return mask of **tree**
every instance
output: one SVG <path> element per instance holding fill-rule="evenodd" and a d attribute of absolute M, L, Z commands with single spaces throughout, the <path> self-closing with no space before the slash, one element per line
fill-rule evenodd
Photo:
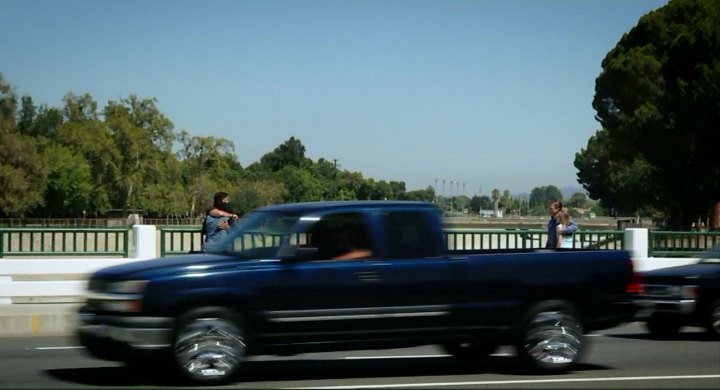
<path fill-rule="evenodd" d="M 284 184 L 287 191 L 284 198 L 284 202 L 292 202 L 315 201 L 320 200 L 323 192 L 321 181 L 312 175 L 310 171 L 291 165 L 287 165 L 274 174 L 277 179 Z"/>
<path fill-rule="evenodd" d="M 500 195 L 500 191 L 497 189 L 493 189 L 492 192 L 493 207 L 494 215 L 496 216 L 498 215 L 499 205 L 500 199 L 501 199 Z"/>
<path fill-rule="evenodd" d="M 585 193 L 579 192 L 575 192 L 571 197 L 568 203 L 568 206 L 578 208 L 585 208 L 587 207 L 589 202 L 588 201 L 587 196 Z"/>
<path fill-rule="evenodd" d="M 299 140 L 292 137 L 272 151 L 262 156 L 259 163 L 271 171 L 272 173 L 280 170 L 287 165 L 298 167 L 306 167 L 312 162 L 304 156 L 305 152 L 305 148 Z"/>
<path fill-rule="evenodd" d="M 72 94 L 68 94 L 63 98 L 65 105 L 63 111 L 65 120 L 57 131 L 56 141 L 69 148 L 75 153 L 83 156 L 91 168 L 92 188 L 87 212 L 92 215 L 102 214 L 113 207 L 113 199 L 117 198 L 115 187 L 120 178 L 120 172 L 118 168 L 120 153 L 107 127 L 99 118 L 97 112 L 97 105 L 90 95 L 77 96 Z"/>
<path fill-rule="evenodd" d="M 182 164 L 182 182 L 188 197 L 189 215 L 196 215 L 203 209 L 199 204 L 208 204 L 208 200 L 212 199 L 212 194 L 221 189 L 228 193 L 232 193 L 234 188 L 239 187 L 243 171 L 234 152 L 234 144 L 230 141 L 223 138 L 196 136 L 191 136 L 187 131 L 183 130 L 178 137 L 180 148 L 177 154 Z"/>
<path fill-rule="evenodd" d="M 39 151 L 39 147 L 36 141 L 30 136 L 20 133 L 17 128 L 16 113 L 17 101 L 10 85 L 6 83 L 0 73 L 0 212 L 5 215 L 20 217 L 42 204 L 47 181 L 47 165 Z"/>
<path fill-rule="evenodd" d="M 119 159 L 117 163 L 121 179 L 117 183 L 116 202 L 122 209 L 141 208 L 143 203 L 149 198 L 157 198 L 159 194 L 149 192 L 149 183 L 154 183 L 163 178 L 163 170 L 162 162 L 171 157 L 171 149 L 174 138 L 172 122 L 168 119 L 156 108 L 154 99 L 139 99 L 133 95 L 126 99 L 122 99 L 120 103 L 110 101 L 104 110 L 105 120 L 119 152 Z"/>
<path fill-rule="evenodd" d="M 70 148 L 54 142 L 45 148 L 45 160 L 49 169 L 47 191 L 45 195 L 45 216 L 49 217 L 80 216 L 89 208 L 92 189 L 92 171 L 90 166 L 82 155 L 74 152 Z"/>
<path fill-rule="evenodd" d="M 575 163 L 579 181 L 593 199 L 600 199 L 603 206 L 634 213 L 643 208 L 660 210 L 669 217 L 671 226 L 682 227 L 699 218 L 707 217 L 720 201 L 720 161 L 717 157 L 720 143 L 720 106 L 720 22 L 720 2 L 713 0 L 672 0 L 667 5 L 640 18 L 638 24 L 623 36 L 602 62 L 602 73 L 597 77 L 593 105 L 602 127 L 576 156 Z M 713 217 L 713 221 L 720 223 L 720 217 Z"/>
<path fill-rule="evenodd" d="M 529 197 L 529 206 L 533 211 L 533 213 L 539 215 L 545 213 L 549 203 L 554 200 L 561 201 L 563 200 L 561 191 L 555 185 L 547 185 L 549 186 L 537 187 L 532 190 Z"/>

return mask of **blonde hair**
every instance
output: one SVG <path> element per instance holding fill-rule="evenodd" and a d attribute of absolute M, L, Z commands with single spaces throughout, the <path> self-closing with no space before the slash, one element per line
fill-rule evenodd
<path fill-rule="evenodd" d="M 562 209 L 557 213 L 558 222 L 566 226 L 570 223 L 570 215 L 567 209 Z"/>

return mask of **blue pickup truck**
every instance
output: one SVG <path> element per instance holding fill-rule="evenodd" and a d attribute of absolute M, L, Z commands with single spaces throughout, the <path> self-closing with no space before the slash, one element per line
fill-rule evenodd
<path fill-rule="evenodd" d="M 93 357 L 152 367 L 174 368 L 196 383 L 226 382 L 238 378 L 238 371 L 247 356 L 261 354 L 289 355 L 308 352 L 437 345 L 458 359 L 480 361 L 501 345 L 516 346 L 518 359 L 532 369 L 563 371 L 579 361 L 587 345 L 586 332 L 618 325 L 633 318 L 634 271 L 629 253 L 621 250 L 567 250 L 559 249 L 447 250 L 440 211 L 433 204 L 401 201 L 353 201 L 286 204 L 259 208 L 237 223 L 224 241 L 199 253 L 135 262 L 99 270 L 90 277 L 85 303 L 78 312 L 78 338 Z"/>

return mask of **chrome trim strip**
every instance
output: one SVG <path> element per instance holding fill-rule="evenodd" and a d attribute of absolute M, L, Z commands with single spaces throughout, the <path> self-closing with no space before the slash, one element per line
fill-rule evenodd
<path fill-rule="evenodd" d="M 403 333 L 414 332 L 443 331 L 454 331 L 485 330 L 490 329 L 506 331 L 514 328 L 510 326 L 458 326 L 456 327 L 435 327 L 413 328 L 386 329 L 364 330 L 334 331 L 330 332 L 326 331 L 310 332 L 267 333 L 260 333 L 258 336 L 270 338 L 294 336 L 333 335 L 345 335 L 354 334 L 358 335 L 373 334 Z M 335 343 L 339 340 L 328 341 L 316 342 L 317 343 Z M 340 340 L 340 342 L 344 342 L 344 340 Z M 302 344 L 308 344 L 307 342 Z"/>
<path fill-rule="evenodd" d="M 129 300 L 142 300 L 143 296 L 142 294 L 122 294 L 100 293 L 87 293 L 83 296 L 88 300 L 124 301 Z"/>
<path fill-rule="evenodd" d="M 365 314 L 347 315 L 325 316 L 290 317 L 271 318 L 270 322 L 295 322 L 318 321 L 328 321 L 347 320 L 368 319 L 393 318 L 427 317 L 449 315 L 449 312 L 421 312 L 419 313 L 400 313 L 378 314 Z"/>
<path fill-rule="evenodd" d="M 333 309 L 307 310 L 288 310 L 272 311 L 266 312 L 269 322 L 296 322 L 319 321 L 329 321 L 363 319 L 398 318 L 425 317 L 433 317 L 450 315 L 449 305 L 429 305 L 427 306 L 406 306 L 384 307 L 347 308 Z"/>

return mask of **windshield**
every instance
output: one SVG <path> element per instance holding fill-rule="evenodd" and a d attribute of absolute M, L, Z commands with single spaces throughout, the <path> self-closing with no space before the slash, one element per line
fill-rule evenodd
<path fill-rule="evenodd" d="M 720 246 L 716 246 L 716 247 L 701 254 L 701 258 L 698 263 L 709 263 L 720 264 Z"/>
<path fill-rule="evenodd" d="M 293 227 L 299 219 L 300 214 L 283 212 L 257 211 L 249 214 L 239 222 L 231 226 L 228 237 L 215 243 L 206 245 L 204 249 L 206 252 L 228 254 L 250 259 L 271 258 L 275 257 L 282 243 L 286 241 L 293 231 Z"/>

